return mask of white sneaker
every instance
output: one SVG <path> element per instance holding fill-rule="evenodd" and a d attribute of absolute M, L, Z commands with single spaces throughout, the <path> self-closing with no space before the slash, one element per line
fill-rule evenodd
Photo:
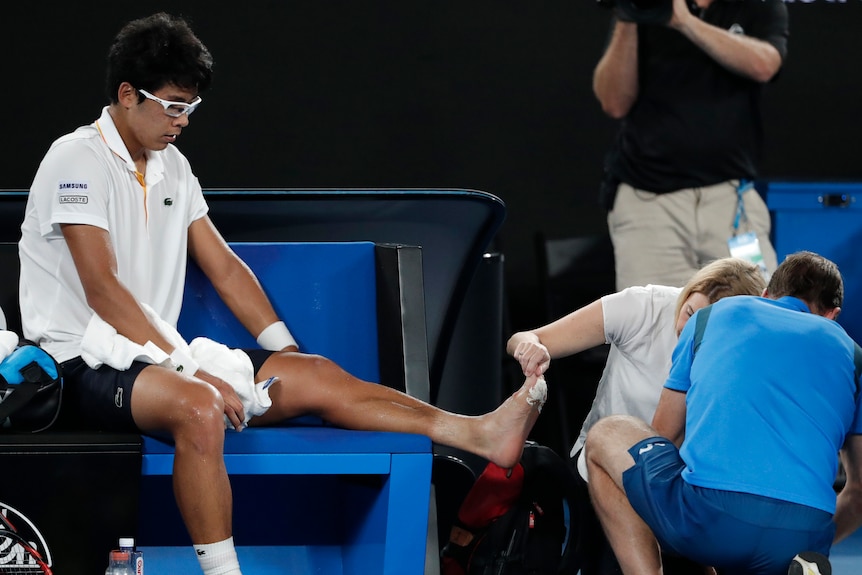
<path fill-rule="evenodd" d="M 792 560 L 788 571 L 788 575 L 832 575 L 832 569 L 828 558 L 820 553 L 807 551 L 797 554 Z"/>

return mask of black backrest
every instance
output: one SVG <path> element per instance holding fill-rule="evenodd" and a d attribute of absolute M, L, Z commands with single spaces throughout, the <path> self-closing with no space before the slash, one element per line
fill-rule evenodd
<path fill-rule="evenodd" d="M 539 277 L 539 284 L 543 290 L 545 297 L 546 320 L 550 322 L 615 291 L 615 279 L 613 247 L 609 235 L 605 234 L 551 238 L 540 233 L 536 237 L 536 246 Z"/>
<path fill-rule="evenodd" d="M 21 321 L 18 297 L 19 263 L 17 242 L 0 242 L 0 306 L 5 316 L 7 325 L 6 329 L 21 335 Z"/>
<path fill-rule="evenodd" d="M 442 378 L 450 343 L 465 295 L 485 252 L 502 224 L 505 216 L 505 204 L 496 196 L 480 191 L 452 189 L 435 190 L 350 189 L 338 190 L 206 190 L 205 194 L 213 221 L 228 241 L 370 241 L 380 244 L 400 244 L 421 247 L 431 396 L 435 397 Z"/>

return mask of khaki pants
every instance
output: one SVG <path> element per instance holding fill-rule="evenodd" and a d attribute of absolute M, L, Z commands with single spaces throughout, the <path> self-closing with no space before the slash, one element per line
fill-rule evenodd
<path fill-rule="evenodd" d="M 717 185 L 658 194 L 635 189 L 626 184 L 619 184 L 613 210 L 608 213 L 608 225 L 615 252 L 616 286 L 618 290 L 635 285 L 657 284 L 662 285 L 683 286 L 699 268 L 716 259 L 729 256 L 728 239 L 734 234 L 733 226 L 737 211 L 737 180 L 732 180 Z M 777 267 L 776 253 L 770 241 L 770 217 L 767 207 L 755 189 L 751 188 L 743 194 L 745 217 L 740 220 L 738 233 L 755 232 L 769 274 Z"/>

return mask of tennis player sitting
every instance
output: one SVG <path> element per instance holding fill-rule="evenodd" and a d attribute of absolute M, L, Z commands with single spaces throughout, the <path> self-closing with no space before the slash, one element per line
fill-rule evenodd
<path fill-rule="evenodd" d="M 161 13 L 129 23 L 118 32 L 109 51 L 106 83 L 108 103 L 97 120 L 54 142 L 40 165 L 29 194 L 20 243 L 21 274 L 20 291 L 24 333 L 63 362 L 65 378 L 64 415 L 74 420 L 64 424 L 109 430 L 169 434 L 175 442 L 174 494 L 205 574 L 240 574 L 232 539 L 231 490 L 223 459 L 224 417 L 240 430 L 246 415 L 234 389 L 182 352 L 146 311 L 145 305 L 172 327 L 179 316 L 188 255 L 197 262 L 229 308 L 256 339 L 262 349 L 248 350 L 257 382 L 272 379 L 269 410 L 249 420 L 249 426 L 267 425 L 310 412 L 343 428 L 421 433 L 436 442 L 470 451 L 506 468 L 516 465 L 543 400 L 544 381 L 535 376 L 491 414 L 470 417 L 448 413 L 385 386 L 359 380 L 323 357 L 302 353 L 247 266 L 235 255 L 211 222 L 199 182 L 176 144 L 211 81 L 213 59 L 184 20 Z M 95 369 L 82 358 L 82 339 L 95 314 L 129 341 L 165 356 L 158 364 L 135 361 L 125 370 L 105 365 Z"/>

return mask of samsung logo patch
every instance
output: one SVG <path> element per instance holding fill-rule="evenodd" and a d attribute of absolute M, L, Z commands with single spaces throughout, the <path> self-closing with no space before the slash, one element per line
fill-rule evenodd
<path fill-rule="evenodd" d="M 60 182 L 58 188 L 60 191 L 67 190 L 88 190 L 88 182 Z"/>
<path fill-rule="evenodd" d="M 88 195 L 89 181 L 58 181 L 58 202 L 61 204 L 87 204 L 89 200 Z"/>

